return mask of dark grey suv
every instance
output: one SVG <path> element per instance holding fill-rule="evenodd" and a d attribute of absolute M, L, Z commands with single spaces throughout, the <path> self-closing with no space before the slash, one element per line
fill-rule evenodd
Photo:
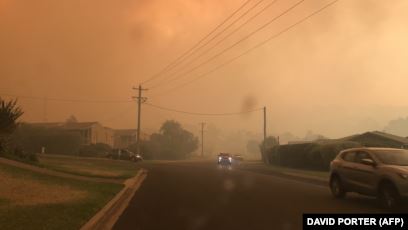
<path fill-rule="evenodd" d="M 408 196 L 408 150 L 388 148 L 354 148 L 341 151 L 331 163 L 330 188 L 334 197 L 339 198 L 344 198 L 347 192 L 356 192 L 364 195 L 377 196 L 385 207 L 390 208 L 394 208 L 400 205 L 402 198 Z"/>

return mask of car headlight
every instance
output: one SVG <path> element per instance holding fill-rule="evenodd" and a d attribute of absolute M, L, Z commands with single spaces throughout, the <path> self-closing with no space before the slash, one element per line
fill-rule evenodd
<path fill-rule="evenodd" d="M 230 162 L 232 161 L 232 157 L 230 157 L 228 158 Z"/>
<path fill-rule="evenodd" d="M 408 174 L 402 173 L 397 174 L 402 178 L 404 179 L 408 179 Z"/>

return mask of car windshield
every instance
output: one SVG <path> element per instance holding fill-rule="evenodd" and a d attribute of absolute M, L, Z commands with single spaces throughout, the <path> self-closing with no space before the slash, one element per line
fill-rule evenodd
<path fill-rule="evenodd" d="M 406 150 L 401 150 L 403 149 L 399 150 L 382 150 L 374 151 L 374 153 L 377 157 L 382 163 L 391 165 L 408 166 L 408 151 Z"/>

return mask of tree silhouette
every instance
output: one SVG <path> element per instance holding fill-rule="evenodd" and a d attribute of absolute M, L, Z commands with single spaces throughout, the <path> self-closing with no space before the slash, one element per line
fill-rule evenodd
<path fill-rule="evenodd" d="M 18 106 L 17 107 L 17 102 L 16 98 L 15 100 L 6 101 L 1 98 L 0 99 L 0 151 L 1 153 L 4 149 L 6 142 L 11 134 L 13 133 L 17 126 L 17 121 L 23 114 L 23 113 L 22 109 Z"/>
<path fill-rule="evenodd" d="M 178 122 L 171 120 L 164 122 L 160 129 L 159 133 L 155 133 L 150 136 L 150 140 L 145 143 L 143 148 L 145 152 L 143 153 L 148 155 L 152 158 L 159 159 L 184 159 L 190 154 L 197 149 L 198 145 L 198 138 L 188 131 L 182 128 L 182 127 Z"/>

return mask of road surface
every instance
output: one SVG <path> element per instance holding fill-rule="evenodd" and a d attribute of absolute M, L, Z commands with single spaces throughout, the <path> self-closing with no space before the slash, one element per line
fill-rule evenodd
<path fill-rule="evenodd" d="M 261 229 L 302 229 L 302 213 L 369 213 L 382 212 L 375 199 L 351 194 L 346 200 L 333 200 L 327 187 L 280 177 L 239 170 L 239 168 L 225 169 L 218 169 L 215 163 L 205 162 L 181 162 L 179 163 L 168 163 L 148 164 L 144 166 L 148 171 L 147 177 L 114 227 L 114 229 L 152 230 L 169 229 L 181 230 L 218 229 L 250 230 Z"/>

